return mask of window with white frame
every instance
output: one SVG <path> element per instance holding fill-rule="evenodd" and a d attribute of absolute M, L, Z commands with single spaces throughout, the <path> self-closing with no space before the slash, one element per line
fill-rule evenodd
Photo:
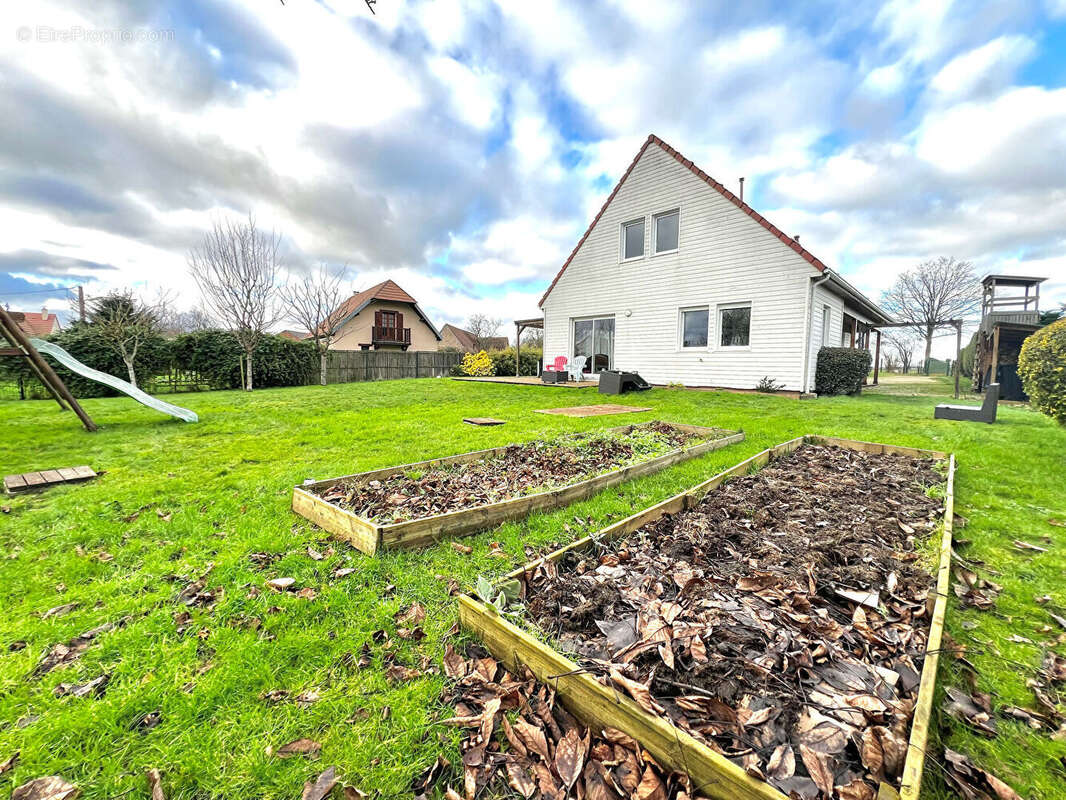
<path fill-rule="evenodd" d="M 748 347 L 750 342 L 751 303 L 738 303 L 736 304 L 726 304 L 718 306 L 718 316 L 719 346 L 723 348 Z"/>
<path fill-rule="evenodd" d="M 708 343 L 709 307 L 699 307 L 697 308 L 682 309 L 680 315 L 680 342 L 682 348 L 706 348 Z"/>
<path fill-rule="evenodd" d="M 655 215 L 653 219 L 653 253 L 657 254 L 676 251 L 679 245 L 679 210 L 673 210 Z"/>
<path fill-rule="evenodd" d="M 831 333 L 831 309 L 829 305 L 823 305 L 822 310 L 822 335 L 821 342 L 822 346 L 829 346 Z"/>
<path fill-rule="evenodd" d="M 645 220 L 643 218 L 622 224 L 622 260 L 628 260 L 642 257 L 644 253 L 644 242 Z"/>

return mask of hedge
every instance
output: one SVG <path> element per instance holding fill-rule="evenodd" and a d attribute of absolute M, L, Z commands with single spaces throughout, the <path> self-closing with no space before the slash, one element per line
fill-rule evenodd
<path fill-rule="evenodd" d="M 232 332 L 221 330 L 208 330 L 180 335 L 171 341 L 158 336 L 146 340 L 139 349 L 135 363 L 138 385 L 151 391 L 151 378 L 168 373 L 172 369 L 198 372 L 211 389 L 229 389 L 242 387 L 240 369 L 243 352 Z M 318 374 L 318 360 L 312 343 L 267 334 L 261 339 L 253 355 L 253 385 L 258 388 L 307 384 L 316 381 Z M 121 358 L 90 325 L 76 324 L 71 327 L 46 337 L 84 364 L 128 381 L 128 372 Z M 73 394 L 80 398 L 111 396 L 119 394 L 116 390 L 71 372 L 50 358 L 46 357 Z M 28 392 L 34 396 L 35 377 L 24 359 L 0 359 L 0 379 L 15 381 L 21 376 L 28 385 Z"/>
<path fill-rule="evenodd" d="M 214 389 L 242 388 L 241 368 L 243 351 L 234 335 L 226 330 L 207 330 L 178 335 L 171 344 L 173 362 L 178 368 L 197 372 Z M 259 388 L 308 384 L 318 376 L 318 360 L 312 343 L 292 340 L 274 335 L 264 335 L 253 352 L 253 386 Z"/>
<path fill-rule="evenodd" d="M 61 347 L 82 363 L 128 381 L 128 371 L 122 358 L 99 334 L 91 325 L 75 323 L 70 327 L 46 337 L 51 342 Z M 171 361 L 170 342 L 159 335 L 148 339 L 140 345 L 134 367 L 139 385 L 146 385 L 154 375 L 169 371 Z M 119 394 L 116 390 L 73 373 L 50 358 L 44 357 L 76 397 L 85 398 L 112 396 Z M 28 385 L 36 384 L 36 378 L 25 359 L 1 359 L 3 376 L 13 380 L 21 376 Z"/>
<path fill-rule="evenodd" d="M 1027 338 L 1023 344 L 1018 359 L 1018 373 L 1033 406 L 1062 424 L 1066 425 L 1066 319 L 1062 319 L 1039 330 Z"/>
<path fill-rule="evenodd" d="M 815 381 L 815 390 L 820 395 L 859 394 L 870 369 L 872 358 L 867 350 L 859 348 L 845 348 L 823 347 L 818 351 Z"/>
<path fill-rule="evenodd" d="M 494 369 L 494 376 L 515 376 L 515 348 L 512 346 L 505 349 L 489 353 Z M 520 352 L 520 373 L 524 376 L 539 376 L 541 371 L 542 350 L 538 348 L 524 348 Z"/>

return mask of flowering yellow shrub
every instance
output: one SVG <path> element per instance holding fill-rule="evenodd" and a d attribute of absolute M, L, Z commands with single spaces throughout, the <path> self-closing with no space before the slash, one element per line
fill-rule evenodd
<path fill-rule="evenodd" d="M 461 365 L 462 372 L 468 376 L 486 377 L 494 375 L 493 362 L 489 355 L 483 350 L 475 354 L 469 353 L 464 355 Z"/>
<path fill-rule="evenodd" d="M 1062 424 L 1066 424 L 1066 317 L 1039 330 L 1026 339 L 1022 346 L 1018 360 L 1018 373 L 1033 406 Z"/>

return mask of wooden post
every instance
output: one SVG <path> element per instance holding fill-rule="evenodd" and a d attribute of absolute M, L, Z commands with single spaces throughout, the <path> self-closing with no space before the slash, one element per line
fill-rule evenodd
<path fill-rule="evenodd" d="M 4 308 L 0 307 L 0 320 L 7 336 L 26 353 L 30 362 L 41 375 L 43 382 L 59 395 L 76 414 L 89 432 L 97 431 L 97 427 L 91 418 L 82 408 L 61 379 L 31 344 L 25 334 Z"/>
<path fill-rule="evenodd" d="M 520 341 L 522 330 L 522 328 L 516 321 L 516 378 L 520 376 Z"/>
<path fill-rule="evenodd" d="M 18 351 L 20 355 L 27 358 L 27 362 L 35 376 L 57 403 L 62 411 L 67 411 L 68 407 L 61 396 L 46 378 L 33 360 L 29 359 L 28 355 L 22 349 L 12 334 L 8 332 L 6 325 L 0 323 L 0 329 L 9 343 Z M 20 400 L 26 400 L 24 380 L 20 374 L 19 379 Z"/>
<path fill-rule="evenodd" d="M 80 322 L 85 323 L 86 321 L 84 291 L 83 286 L 79 285 L 78 288 L 78 295 L 79 317 Z"/>
<path fill-rule="evenodd" d="M 956 320 L 955 323 L 957 333 L 956 342 L 956 356 L 954 366 L 954 398 L 958 400 L 960 391 L 960 369 L 962 328 L 962 320 Z"/>
<path fill-rule="evenodd" d="M 875 357 L 874 362 L 874 370 L 873 385 L 878 385 L 879 379 L 879 365 L 880 357 L 881 335 L 880 329 L 876 329 Z"/>
<path fill-rule="evenodd" d="M 851 337 L 850 346 L 853 350 L 856 345 L 857 319 L 853 317 L 852 322 Z"/>
<path fill-rule="evenodd" d="M 998 323 L 994 329 L 993 338 L 993 344 L 991 368 L 988 384 L 997 382 L 999 348 L 1000 336 L 1000 328 Z"/>

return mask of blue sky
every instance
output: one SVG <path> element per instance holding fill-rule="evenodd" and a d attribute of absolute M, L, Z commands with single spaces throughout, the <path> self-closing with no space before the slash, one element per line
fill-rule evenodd
<path fill-rule="evenodd" d="M 483 2 L 379 0 L 372 16 L 362 0 L 170 0 L 104 0 L 98 3 L 48 0 L 0 8 L 0 301 L 24 309 L 65 306 L 62 287 L 85 284 L 90 295 L 128 284 L 147 294 L 170 288 L 186 308 L 197 303 L 184 258 L 214 217 L 252 213 L 284 235 L 286 263 L 295 274 L 321 262 L 348 266 L 353 290 L 391 276 L 417 297 L 438 322 L 459 322 L 475 311 L 509 319 L 535 315 L 536 301 L 648 133 L 655 132 L 729 187 L 746 175 L 746 199 L 875 299 L 900 270 L 941 254 L 971 259 L 980 270 L 1046 275 L 1045 302 L 1066 302 L 1066 1 L 815 3 Z"/>

